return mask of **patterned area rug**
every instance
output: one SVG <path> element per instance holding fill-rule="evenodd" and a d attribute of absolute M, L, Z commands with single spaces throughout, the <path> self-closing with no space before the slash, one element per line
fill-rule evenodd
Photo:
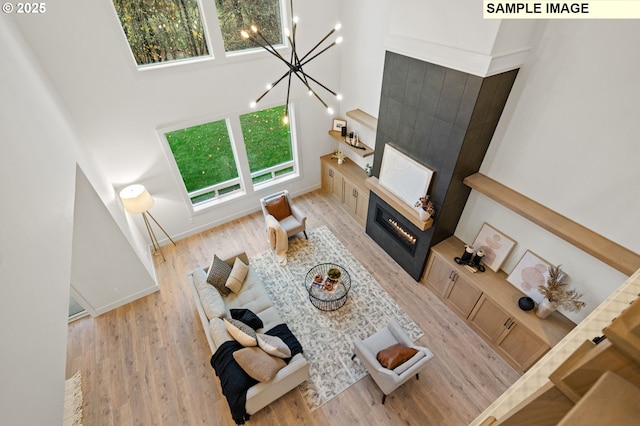
<path fill-rule="evenodd" d="M 261 254 L 250 260 L 252 265 L 260 275 L 272 300 L 289 327 L 302 344 L 305 356 L 310 363 L 310 379 L 300 385 L 301 392 L 310 409 L 315 410 L 365 376 L 367 371 L 357 358 L 352 361 L 353 350 L 352 337 L 364 339 L 385 326 L 391 316 L 395 316 L 413 341 L 425 334 L 340 242 L 326 226 L 308 232 L 310 239 L 294 238 L 289 241 L 287 266 L 280 266 L 273 250 Z M 350 274 L 352 285 L 346 304 L 336 311 L 326 312 L 319 310 L 312 305 L 304 285 L 304 276 L 314 265 L 330 262 L 343 266 Z"/>
<path fill-rule="evenodd" d="M 82 418 L 83 414 L 82 407 L 83 403 L 82 384 L 82 380 L 81 373 L 78 371 L 70 378 L 65 381 L 64 417 L 63 422 L 63 426 L 82 426 Z"/>

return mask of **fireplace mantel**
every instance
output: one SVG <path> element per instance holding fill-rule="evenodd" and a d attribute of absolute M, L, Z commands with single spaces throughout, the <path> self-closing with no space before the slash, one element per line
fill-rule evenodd
<path fill-rule="evenodd" d="M 433 224 L 433 219 L 431 218 L 425 221 L 421 220 L 416 209 L 412 208 L 386 188 L 380 184 L 378 178 L 374 177 L 370 177 L 365 182 L 368 188 L 375 193 L 419 229 L 422 231 L 429 229 Z"/>

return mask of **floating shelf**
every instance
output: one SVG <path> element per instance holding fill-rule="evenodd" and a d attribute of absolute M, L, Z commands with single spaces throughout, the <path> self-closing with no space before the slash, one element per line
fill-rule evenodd
<path fill-rule="evenodd" d="M 421 220 L 419 215 L 416 209 L 412 208 L 390 191 L 379 183 L 379 180 L 375 177 L 369 177 L 365 182 L 365 183 L 369 189 L 377 194 L 381 198 L 418 228 L 423 231 L 424 231 L 432 227 L 433 223 L 432 217 L 425 221 Z"/>
<path fill-rule="evenodd" d="M 346 112 L 347 116 L 361 123 L 367 127 L 375 131 L 377 130 L 377 124 L 378 120 L 374 117 L 367 113 L 359 109 L 357 109 Z"/>
<path fill-rule="evenodd" d="M 374 154 L 374 150 L 360 141 L 360 145 L 366 149 L 359 149 L 350 145 L 344 141 L 344 139 L 339 131 L 330 130 L 329 135 L 342 144 L 352 149 L 352 151 L 361 157 L 366 157 L 370 156 Z"/>
<path fill-rule="evenodd" d="M 560 214 L 482 174 L 477 173 L 465 178 L 463 183 L 484 195 L 577 247 L 615 269 L 628 276 L 636 272 L 640 267 L 640 255 L 604 237 Z"/>

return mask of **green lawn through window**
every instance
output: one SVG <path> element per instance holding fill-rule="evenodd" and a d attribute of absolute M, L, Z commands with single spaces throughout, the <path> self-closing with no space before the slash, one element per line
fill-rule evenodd
<path fill-rule="evenodd" d="M 239 177 L 226 120 L 217 121 L 169 132 L 165 134 L 188 193 L 231 180 Z M 251 173 L 258 172 L 293 160 L 290 126 L 283 124 L 284 106 L 243 114 L 240 121 Z M 273 178 L 270 172 L 253 177 L 253 183 L 263 182 Z M 293 165 L 274 172 L 275 177 L 294 171 Z M 193 203 L 211 198 L 211 196 L 203 195 L 195 199 Z M 240 189 L 235 184 L 233 189 Z"/>

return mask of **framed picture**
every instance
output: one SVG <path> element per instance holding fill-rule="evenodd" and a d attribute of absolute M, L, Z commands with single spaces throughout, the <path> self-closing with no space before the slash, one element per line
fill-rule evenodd
<path fill-rule="evenodd" d="M 346 120 L 345 120 L 334 118 L 333 121 L 332 130 L 335 131 L 341 132 L 341 130 L 342 128 L 347 126 L 347 124 Z"/>
<path fill-rule="evenodd" d="M 538 290 L 539 285 L 545 285 L 548 277 L 548 273 L 549 263 L 532 252 L 527 250 L 511 273 L 507 276 L 507 281 L 522 291 L 528 296 L 532 298 L 535 302 L 540 303 L 544 297 Z"/>
<path fill-rule="evenodd" d="M 473 244 L 475 249 L 482 250 L 485 254 L 482 261 L 488 268 L 495 272 L 499 270 L 506 259 L 516 245 L 516 241 L 507 236 L 489 224 L 485 222 L 482 226 Z"/>

